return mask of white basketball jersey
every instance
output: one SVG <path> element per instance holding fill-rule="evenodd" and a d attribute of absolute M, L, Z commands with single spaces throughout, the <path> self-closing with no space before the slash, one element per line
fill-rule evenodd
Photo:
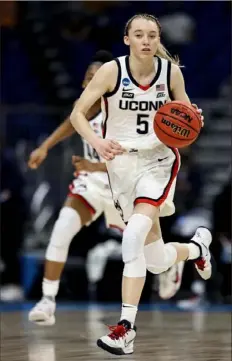
<path fill-rule="evenodd" d="M 87 143 L 85 139 L 82 138 L 83 143 L 84 157 L 85 158 L 92 162 L 96 163 L 101 162 L 105 162 L 105 160 L 99 156 L 95 149 L 88 143 Z M 102 127 L 103 115 L 101 111 L 99 114 L 89 121 L 90 126 L 99 137 L 102 137 Z M 96 179 L 96 181 L 104 183 L 103 184 L 103 186 L 108 183 L 108 177 L 106 172 L 92 172 L 94 173 L 89 173 L 89 175 L 93 180 Z"/>
<path fill-rule="evenodd" d="M 124 147 L 128 149 L 150 149 L 162 144 L 157 137 L 153 129 L 153 121 L 157 110 L 169 100 L 171 95 L 170 86 L 170 79 L 171 63 L 165 59 L 154 57 L 154 64 L 156 71 L 156 75 L 150 84 L 147 87 L 139 85 L 132 75 L 129 66 L 129 56 L 125 56 L 115 59 L 118 66 L 118 77 L 115 89 L 111 92 L 104 95 L 102 103 L 103 112 L 105 117 L 103 135 L 108 139 L 115 139 Z"/>

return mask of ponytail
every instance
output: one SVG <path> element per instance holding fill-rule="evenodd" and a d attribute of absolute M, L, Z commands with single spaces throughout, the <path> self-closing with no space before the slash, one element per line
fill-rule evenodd
<path fill-rule="evenodd" d="M 180 64 L 179 57 L 177 56 L 172 56 L 164 46 L 161 42 L 158 46 L 156 54 L 158 56 L 161 58 L 162 58 L 166 59 L 172 63 L 177 65 L 180 66 Z"/>

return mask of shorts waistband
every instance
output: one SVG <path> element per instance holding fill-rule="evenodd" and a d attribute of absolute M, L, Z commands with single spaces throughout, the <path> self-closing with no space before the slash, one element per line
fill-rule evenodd
<path fill-rule="evenodd" d="M 167 152 L 167 153 L 171 150 L 162 144 L 152 148 L 143 148 L 129 147 L 124 148 L 126 153 L 132 154 L 141 153 L 146 153 L 157 152 L 157 154 L 161 152 Z"/>

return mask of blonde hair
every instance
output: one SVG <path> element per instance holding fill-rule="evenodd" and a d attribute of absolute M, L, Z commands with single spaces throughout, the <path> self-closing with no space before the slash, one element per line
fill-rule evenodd
<path fill-rule="evenodd" d="M 124 29 L 124 35 L 127 36 L 131 27 L 133 20 L 141 18 L 155 22 L 158 28 L 159 32 L 159 37 L 161 34 L 161 29 L 162 31 L 161 25 L 159 21 L 155 16 L 149 14 L 143 13 L 145 14 L 137 14 L 130 18 L 127 22 Z M 166 59 L 172 63 L 177 65 L 180 66 L 180 61 L 178 56 L 172 56 L 165 47 L 162 43 L 160 43 L 157 50 L 156 55 L 162 58 Z"/>

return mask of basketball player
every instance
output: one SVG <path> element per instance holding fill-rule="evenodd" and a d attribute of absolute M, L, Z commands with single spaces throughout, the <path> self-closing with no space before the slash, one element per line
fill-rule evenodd
<path fill-rule="evenodd" d="M 55 298 L 58 292 L 60 279 L 68 254 L 69 247 L 73 238 L 81 229 L 85 225 L 89 225 L 95 220 L 104 212 L 108 227 L 115 227 L 121 229 L 126 227 L 114 206 L 107 176 L 105 164 L 92 147 L 85 141 L 83 141 L 85 159 L 78 157 L 73 157 L 73 161 L 75 168 L 79 174 L 70 187 L 70 191 L 53 229 L 46 253 L 46 257 L 44 277 L 42 287 L 43 297 L 29 313 L 29 320 L 41 325 L 53 325 L 55 322 L 54 312 L 56 307 Z M 40 147 L 33 151 L 30 156 L 28 164 L 31 169 L 36 169 L 45 159 L 49 150 L 56 144 L 68 136 L 75 132 L 68 118 L 42 143 Z M 102 65 L 102 64 L 112 59 L 112 55 L 104 51 L 99 51 L 95 56 L 88 68 L 83 83 L 84 88 Z M 102 116 L 99 100 L 91 108 L 87 116 L 90 125 L 97 136 L 102 135 Z"/>
<path fill-rule="evenodd" d="M 184 80 L 177 60 L 172 58 L 160 42 L 161 27 L 158 21 L 153 15 L 139 14 L 131 18 L 125 26 L 124 43 L 130 47 L 130 55 L 121 57 L 103 65 L 97 72 L 82 94 L 75 106 L 70 118 L 73 126 L 96 150 L 107 162 L 106 164 L 115 205 L 120 211 L 123 219 L 127 224 L 123 234 L 122 253 L 124 264 L 122 287 L 122 308 L 120 322 L 115 326 L 109 328 L 111 332 L 97 341 L 98 346 L 111 353 L 119 355 L 133 353 L 136 334 L 135 321 L 139 301 L 144 285 L 147 270 L 155 274 L 160 274 L 176 263 L 186 260 L 193 260 L 197 270 L 203 279 L 208 279 L 211 275 L 211 267 L 209 247 L 212 238 L 210 232 L 205 228 L 198 228 L 190 243 L 186 244 L 170 243 L 164 244 L 160 228 L 159 217 L 170 215 L 174 213 L 173 197 L 175 188 L 176 177 L 180 166 L 180 158 L 177 149 L 168 148 L 158 140 L 153 130 L 153 120 L 157 109 L 166 102 L 171 99 L 190 102 L 185 90 Z M 86 119 L 87 112 L 99 97 L 102 97 L 102 105 L 105 116 L 104 129 L 105 140 L 98 137 L 92 130 Z"/>

